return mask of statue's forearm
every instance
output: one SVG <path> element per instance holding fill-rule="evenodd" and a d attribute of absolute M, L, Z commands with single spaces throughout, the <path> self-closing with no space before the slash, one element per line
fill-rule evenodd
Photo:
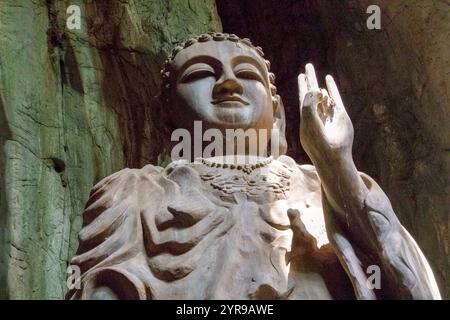
<path fill-rule="evenodd" d="M 370 298 L 374 296 L 364 288 L 364 266 L 379 264 L 389 288 L 385 290 L 391 298 L 402 298 L 425 299 L 440 297 L 429 265 L 415 242 L 401 225 L 394 212 L 388 198 L 374 180 L 357 170 L 352 158 L 353 126 L 344 106 L 335 82 L 331 76 L 326 76 L 327 90 L 319 88 L 313 65 L 308 64 L 305 69 L 305 74 L 300 74 L 298 78 L 301 116 L 300 131 L 300 139 L 303 147 L 313 161 L 321 181 L 322 191 L 322 201 L 328 236 L 352 280 L 357 296 L 363 298 Z"/>
<path fill-rule="evenodd" d="M 327 162 L 329 167 L 319 164 L 315 164 L 321 180 L 324 199 L 326 203 L 324 208 L 328 217 L 327 228 L 329 236 L 333 237 L 333 229 L 344 227 L 343 234 L 352 235 L 347 239 L 358 239 L 358 243 L 351 243 L 352 247 L 358 247 L 370 258 L 366 263 L 370 264 L 379 263 L 384 277 L 392 285 L 387 296 L 400 299 L 408 298 L 417 299 L 439 299 L 440 295 L 433 275 L 428 263 L 417 245 L 410 235 L 402 226 L 395 214 L 388 198 L 375 181 L 368 176 L 357 171 L 353 161 L 348 160 L 342 161 Z M 342 224 L 340 217 L 345 217 L 346 224 Z"/>
<path fill-rule="evenodd" d="M 368 193 L 368 189 L 364 183 L 358 172 L 351 156 L 347 157 L 341 157 L 334 159 L 326 159 L 315 164 L 318 173 L 320 178 L 323 189 L 330 204 L 336 212 L 343 214 L 356 213 L 364 209 L 364 202 Z"/>

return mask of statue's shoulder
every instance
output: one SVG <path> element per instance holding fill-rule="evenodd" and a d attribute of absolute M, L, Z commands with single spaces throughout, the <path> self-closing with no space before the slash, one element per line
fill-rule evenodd
<path fill-rule="evenodd" d="M 306 187 L 312 191 L 320 191 L 320 179 L 316 169 L 313 165 L 305 164 L 300 165 L 296 163 L 295 159 L 285 155 L 277 157 L 277 161 L 279 161 L 288 167 L 292 171 L 294 178 L 301 180 L 302 185 Z"/>
<path fill-rule="evenodd" d="M 131 206 L 135 206 L 139 205 L 142 193 L 151 193 L 159 189 L 157 181 L 158 177 L 162 175 L 164 168 L 155 166 L 149 164 L 141 168 L 125 168 L 110 175 L 104 178 L 95 185 L 91 190 L 83 215 L 83 225 L 88 224 L 103 213 L 109 209 L 116 208 L 121 204 L 125 204 Z"/>
<path fill-rule="evenodd" d="M 149 164 L 141 168 L 125 168 L 118 171 L 104 178 L 97 183 L 92 189 L 90 195 L 91 196 L 97 191 L 102 188 L 106 186 L 112 187 L 122 183 L 125 181 L 136 178 L 147 178 L 145 177 L 151 178 L 163 172 L 164 168 Z"/>

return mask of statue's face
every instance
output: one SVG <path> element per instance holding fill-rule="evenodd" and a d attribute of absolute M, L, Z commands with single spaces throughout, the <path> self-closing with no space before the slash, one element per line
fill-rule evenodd
<path fill-rule="evenodd" d="M 197 43 L 180 51 L 176 56 L 173 63 L 174 69 L 172 76 L 172 92 L 174 104 L 170 106 L 172 122 L 177 128 L 184 128 L 191 130 L 195 120 L 203 120 L 203 128 L 217 128 L 223 130 L 229 128 L 239 128 L 246 129 L 250 128 L 271 130 L 273 123 L 273 106 L 270 92 L 268 70 L 262 58 L 252 49 L 244 44 L 227 41 L 209 41 L 202 43 Z"/>

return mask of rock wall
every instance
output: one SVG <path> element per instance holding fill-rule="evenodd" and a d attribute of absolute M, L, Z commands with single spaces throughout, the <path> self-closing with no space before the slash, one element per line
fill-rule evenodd
<path fill-rule="evenodd" d="M 61 299 L 65 296 L 68 260 L 77 248 L 77 234 L 81 225 L 81 214 L 90 189 L 101 178 L 124 167 L 138 167 L 157 159 L 151 142 L 153 137 L 149 119 L 149 107 L 152 97 L 158 93 L 160 68 L 168 53 L 175 43 L 195 34 L 222 29 L 213 0 L 188 0 L 69 1 L 49 0 L 45 1 L 5 0 L 0 3 L 0 241 L 0 299 Z M 75 3 L 81 7 L 81 30 L 66 29 L 67 7 Z"/>
<path fill-rule="evenodd" d="M 296 77 L 307 62 L 313 62 L 321 78 L 330 72 L 336 78 L 355 129 L 354 156 L 358 168 L 374 177 L 387 193 L 400 220 L 413 235 L 430 261 L 444 297 L 450 298 L 450 64 L 450 12 L 448 2 L 439 0 L 407 1 L 372 0 L 286 1 L 218 0 L 217 4 L 225 32 L 233 32 L 251 38 L 255 44 L 262 46 L 277 77 L 277 87 L 283 99 L 287 113 L 289 154 L 302 163 L 309 161 L 299 144 L 298 133 L 299 118 Z M 369 30 L 366 26 L 367 15 L 366 10 L 372 3 L 381 7 L 381 30 Z"/>
<path fill-rule="evenodd" d="M 192 35 L 212 30 L 221 31 L 221 23 L 213 0 L 124 0 L 118 1 L 2 0 L 0 7 L 0 298 L 24 298 L 60 299 L 65 296 L 68 259 L 76 250 L 82 210 L 91 186 L 103 177 L 126 166 L 139 167 L 148 162 L 156 163 L 155 143 L 149 112 L 152 97 L 158 93 L 160 68 L 166 56 L 175 43 Z M 359 169 L 373 175 L 388 194 L 401 221 L 412 233 L 430 261 L 445 297 L 450 298 L 450 259 L 449 182 L 450 172 L 449 43 L 450 23 L 448 5 L 445 1 L 331 0 L 278 1 L 218 0 L 217 5 L 225 31 L 248 37 L 263 47 L 277 77 L 277 85 L 287 109 L 289 154 L 301 162 L 309 161 L 299 144 L 296 75 L 311 60 L 322 77 L 327 73 L 335 74 L 355 128 L 354 156 Z M 371 4 L 379 4 L 382 11 L 381 30 L 368 30 L 365 26 L 367 17 L 366 8 Z M 66 27 L 67 6 L 78 3 L 82 14 L 81 30 L 68 31 Z"/>

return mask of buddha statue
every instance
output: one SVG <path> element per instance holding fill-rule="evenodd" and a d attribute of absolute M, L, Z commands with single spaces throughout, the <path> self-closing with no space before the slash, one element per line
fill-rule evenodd
<path fill-rule="evenodd" d="M 252 129 L 263 133 L 255 143 L 268 152 L 264 155 L 250 153 L 249 143 L 238 151 L 233 147 L 230 152 L 173 161 L 165 167 L 147 165 L 140 169 L 124 169 L 103 179 L 92 190 L 83 215 L 83 227 L 79 234 L 79 249 L 70 262 L 81 269 L 81 286 L 67 292 L 70 299 L 440 299 L 440 294 L 429 264 L 415 241 L 398 220 L 386 195 L 373 179 L 356 169 L 352 156 L 353 128 L 333 77 L 325 77 L 326 89 L 320 88 L 312 64 L 308 64 L 298 78 L 300 115 L 300 141 L 314 165 L 300 165 L 286 155 L 285 122 L 283 105 L 275 87 L 275 78 L 260 48 L 232 34 L 213 33 L 198 36 L 175 48 L 162 71 L 162 89 L 159 97 L 160 133 L 181 129 L 193 133 L 195 121 L 201 121 L 203 130 Z M 279 142 L 268 148 L 271 139 L 260 139 L 279 131 Z M 166 140 L 167 149 L 174 145 Z"/>

